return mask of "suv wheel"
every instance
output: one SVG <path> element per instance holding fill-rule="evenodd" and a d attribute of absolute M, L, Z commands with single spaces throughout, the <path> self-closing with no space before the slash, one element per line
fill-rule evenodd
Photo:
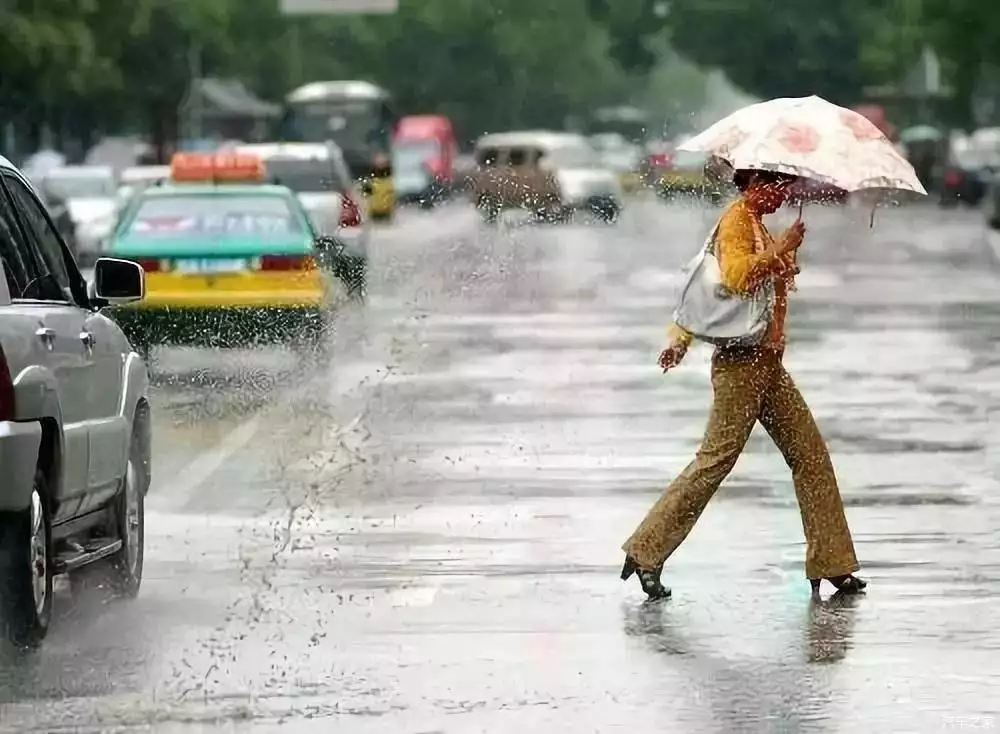
<path fill-rule="evenodd" d="M 113 509 L 115 530 L 122 543 L 121 549 L 107 560 L 107 578 L 113 592 L 120 597 L 133 598 L 138 595 L 142 579 L 144 555 L 144 503 L 147 486 L 147 475 L 141 440 L 140 426 L 136 423 L 133 432 L 125 474 L 120 492 L 114 500 Z"/>
<path fill-rule="evenodd" d="M 49 519 L 45 503 L 45 477 L 39 470 L 36 474 L 29 507 L 19 512 L 3 513 L 0 525 L 0 596 L 2 602 L 6 636 L 15 645 L 29 647 L 36 645 L 45 637 L 51 620 L 53 588 L 52 561 L 52 545 Z"/>

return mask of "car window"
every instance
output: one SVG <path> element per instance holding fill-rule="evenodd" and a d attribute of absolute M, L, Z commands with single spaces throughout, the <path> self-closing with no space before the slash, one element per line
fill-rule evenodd
<path fill-rule="evenodd" d="M 538 151 L 530 148 L 511 148 L 508 152 L 508 165 L 513 166 L 519 166 L 530 165 L 536 162 L 538 155 Z"/>
<path fill-rule="evenodd" d="M 27 287 L 30 280 L 21 259 L 19 252 L 22 248 L 18 244 L 20 240 L 16 221 L 13 216 L 12 205 L 4 193 L 0 190 L 0 262 L 3 268 L 9 294 L 11 298 L 19 298 Z"/>
<path fill-rule="evenodd" d="M 591 147 L 586 145 L 566 144 L 552 149 L 545 154 L 544 159 L 549 166 L 560 168 L 585 167 L 597 165 L 598 161 L 596 153 Z"/>
<path fill-rule="evenodd" d="M 25 225 L 35 237 L 36 255 L 42 256 L 37 277 L 42 279 L 49 274 L 48 285 L 41 284 L 44 295 L 39 296 L 45 300 L 62 300 L 73 301 L 73 290 L 71 277 L 66 262 L 66 252 L 58 234 L 41 205 L 21 181 L 13 177 L 6 177 L 5 182 L 18 210 L 23 216 L 23 221 Z M 58 290 L 52 289 L 53 283 Z"/>
<path fill-rule="evenodd" d="M 338 173 L 332 161 L 287 159 L 274 158 L 267 161 L 265 165 L 268 175 L 273 183 L 285 186 L 297 193 L 332 192 L 343 193 L 345 181 Z"/>
<path fill-rule="evenodd" d="M 496 166 L 499 158 L 499 151 L 495 148 L 483 148 L 475 152 L 475 160 L 478 165 L 482 166 L 491 167 Z"/>
<path fill-rule="evenodd" d="M 304 229 L 297 212 L 293 211 L 291 201 L 282 195 L 245 194 L 217 195 L 178 194 L 151 196 L 140 202 L 125 226 L 124 234 L 141 237 L 226 236 L 251 235 L 261 237 L 302 233 Z"/>

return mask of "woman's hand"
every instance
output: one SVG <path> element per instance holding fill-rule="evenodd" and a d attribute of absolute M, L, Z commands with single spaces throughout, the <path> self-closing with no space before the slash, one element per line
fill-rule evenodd
<path fill-rule="evenodd" d="M 805 224 L 799 219 L 794 222 L 780 237 L 774 246 L 773 253 L 777 256 L 781 257 L 793 254 L 801 245 L 803 241 L 805 232 Z"/>
<path fill-rule="evenodd" d="M 664 373 L 680 364 L 684 357 L 688 349 L 687 345 L 680 343 L 676 343 L 669 346 L 661 352 L 658 360 L 658 364 L 662 369 Z"/>

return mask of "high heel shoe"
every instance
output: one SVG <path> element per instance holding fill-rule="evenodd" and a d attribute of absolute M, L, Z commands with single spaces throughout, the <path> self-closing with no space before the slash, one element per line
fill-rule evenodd
<path fill-rule="evenodd" d="M 865 590 L 868 583 L 864 580 L 851 574 L 847 574 L 841 576 L 826 578 L 839 592 L 846 594 L 858 594 Z M 818 594 L 822 579 L 810 579 L 813 594 Z"/>
<path fill-rule="evenodd" d="M 671 596 L 671 590 L 663 585 L 660 579 L 662 571 L 662 566 L 654 570 L 641 569 L 631 556 L 627 556 L 621 572 L 621 580 L 628 580 L 633 574 L 637 575 L 642 589 L 646 593 L 649 600 L 657 600 L 666 599 Z"/>

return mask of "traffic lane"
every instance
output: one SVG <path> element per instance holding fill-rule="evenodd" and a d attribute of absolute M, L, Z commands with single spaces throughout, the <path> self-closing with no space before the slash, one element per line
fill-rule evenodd
<path fill-rule="evenodd" d="M 515 301 L 501 314 L 439 315 L 421 321 L 422 339 L 444 355 L 435 372 L 398 373 L 380 387 L 382 405 L 407 405 L 407 414 L 387 414 L 381 430 L 394 439 L 388 455 L 406 457 L 408 481 L 393 472 L 394 500 L 353 537 L 358 552 L 358 589 L 380 571 L 404 586 L 411 578 L 410 605 L 424 605 L 430 635 L 416 633 L 410 606 L 380 624 L 361 622 L 371 641 L 357 655 L 407 651 L 402 668 L 360 661 L 356 675 L 401 692 L 395 723 L 413 722 L 418 691 L 441 700 L 421 708 L 429 729 L 445 711 L 480 708 L 465 723 L 489 731 L 545 722 L 538 709 L 556 708 L 562 726 L 643 725 L 652 699 L 672 702 L 661 717 L 690 731 L 773 730 L 777 718 L 832 730 L 858 727 L 898 730 L 990 722 L 990 690 L 998 683 L 994 631 L 998 613 L 997 471 L 988 414 L 997 401 L 988 367 L 990 340 L 973 338 L 993 325 L 980 314 L 996 301 L 995 275 L 982 267 L 974 219 L 960 219 L 935 227 L 933 211 L 885 213 L 876 232 L 847 232 L 868 248 L 858 259 L 902 264 L 896 271 L 860 270 L 850 261 L 807 262 L 796 298 L 788 363 L 830 439 L 862 561 L 875 585 L 861 606 L 810 606 L 801 568 L 801 531 L 789 479 L 775 450 L 760 432 L 668 573 L 679 597 L 642 638 L 652 662 L 620 657 L 622 639 L 603 639 L 613 603 L 637 595 L 614 581 L 617 548 L 667 478 L 681 470 L 699 442 L 708 400 L 708 351 L 698 350 L 667 380 L 639 369 L 653 360 L 663 332 L 649 326 L 649 312 L 669 313 L 676 279 L 668 267 L 686 258 L 662 235 L 619 252 L 603 249 L 576 230 L 538 266 L 549 274 L 548 312 L 531 312 Z M 678 636 L 675 614 L 701 621 L 701 634 Z M 687 227 L 656 211 L 657 233 L 675 233 Z M 817 229 L 840 226 L 833 212 L 810 212 Z M 812 237 L 818 256 L 833 251 L 840 242 Z M 605 311 L 594 307 L 591 293 L 603 277 Z M 568 648 L 580 658 L 576 668 L 560 666 Z M 610 275 L 632 256 L 624 282 Z M 558 266 L 564 252 L 576 253 L 571 269 Z M 611 698 L 634 707 L 593 704 Z M 466 664 L 470 648 L 481 669 Z M 842 661 L 833 671 L 816 663 Z"/>
<path fill-rule="evenodd" d="M 530 235 L 544 258 L 529 269 L 547 290 L 517 299 L 520 283 L 507 288 L 504 314 L 477 287 L 468 302 L 442 301 L 440 315 L 419 319 L 420 341 L 428 346 L 414 370 L 399 369 L 383 386 L 372 431 L 392 439 L 381 451 L 387 478 L 367 480 L 392 497 L 367 527 L 355 513 L 334 531 L 338 559 L 356 545 L 354 592 L 363 611 L 342 637 L 357 641 L 360 627 L 369 641 L 357 650 L 349 677 L 377 682 L 376 693 L 355 694 L 342 704 L 368 713 L 401 709 L 394 722 L 437 721 L 441 710 L 483 709 L 466 715 L 466 724 L 491 730 L 542 721 L 536 710 L 570 701 L 580 714 L 557 714 L 563 725 L 642 721 L 644 703 L 654 696 L 682 701 L 672 719 L 692 730 L 723 730 L 747 718 L 766 731 L 776 718 L 834 721 L 899 728 L 980 716 L 996 679 L 987 654 L 976 655 L 968 676 L 968 643 L 991 649 L 996 577 L 995 508 L 982 506 L 995 487 L 995 476 L 981 461 L 990 451 L 940 442 L 941 435 L 978 427 L 921 397 L 927 386 L 912 383 L 914 371 L 946 381 L 949 363 L 922 363 L 925 344 L 951 346 L 941 312 L 910 313 L 915 301 L 949 303 L 953 291 L 913 292 L 951 275 L 973 300 L 989 297 L 975 268 L 957 274 L 946 263 L 928 266 L 899 300 L 900 315 L 858 323 L 863 307 L 843 316 L 859 355 L 844 394 L 842 332 L 808 340 L 830 309 L 865 300 L 872 284 L 817 266 L 802 288 L 793 370 L 816 409 L 817 395 L 828 401 L 821 424 L 861 413 L 873 421 L 869 434 L 832 440 L 864 565 L 883 600 L 859 631 L 854 610 L 808 608 L 791 486 L 772 447 L 758 435 L 719 502 L 717 532 L 682 550 L 669 579 L 704 611 L 704 640 L 687 643 L 697 664 L 670 666 L 675 691 L 658 674 L 655 692 L 634 679 L 632 665 L 617 656 L 621 639 L 601 644 L 606 618 L 561 632 L 568 616 L 590 620 L 587 609 L 635 594 L 619 589 L 609 557 L 651 499 L 631 497 L 654 489 L 688 460 L 701 434 L 707 400 L 707 353 L 694 353 L 661 401 L 650 401 L 660 378 L 637 379 L 642 350 L 654 357 L 661 331 L 644 344 L 637 336 L 657 298 L 665 306 L 664 280 L 625 265 L 632 252 L 649 265 L 659 262 L 652 245 L 613 253 L 600 248 L 611 240 L 606 232 L 545 229 Z M 830 687 L 813 663 L 843 658 L 859 638 L 864 647 L 844 683 Z M 301 534 L 319 555 L 334 553 L 319 520 L 308 519 Z M 588 650 L 575 668 L 553 664 L 547 653 L 575 647 L 582 638 Z M 719 614 L 727 604 L 768 622 L 745 643 L 745 613 Z M 891 250 L 909 242 L 898 223 L 876 243 Z M 602 318 L 592 303 L 604 280 L 611 285 L 599 298 L 625 313 Z M 656 651 L 678 645 L 654 625 L 646 643 Z M 380 573 L 385 583 L 383 624 L 371 610 Z M 543 299 L 555 312 L 531 313 L 524 299 Z M 878 441 L 907 425 L 925 435 Z M 361 491 L 362 511 L 372 518 L 376 493 Z M 425 609 L 427 630 L 414 631 L 415 608 Z M 593 707 L 609 693 L 629 706 Z M 697 700 L 708 697 L 721 720 L 714 722 Z M 873 694 L 864 691 L 871 675 L 888 683 Z M 898 689 L 919 704 L 901 712 Z M 883 330 L 890 324 L 903 335 L 887 343 Z M 580 497 L 598 497 L 593 512 L 582 508 Z M 745 544 L 733 542 L 734 527 L 749 532 Z M 664 426 L 663 404 L 679 419 Z M 387 660 L 407 652 L 399 671 Z M 537 679 L 523 672 L 523 665 L 538 667 Z M 467 665 L 470 647 L 481 670 Z M 977 393 L 963 404 L 965 412 L 981 397 Z M 608 682 L 594 671 L 616 671 Z M 437 694 L 432 707 L 415 703 Z M 833 706 L 847 699 L 855 712 Z M 293 603 L 295 587 L 278 607 Z M 591 689 L 579 674 L 597 679 Z M 630 273 L 618 284 L 614 272 Z"/>
<path fill-rule="evenodd" d="M 255 725 L 267 731 L 267 712 L 330 718 L 353 731 L 446 720 L 490 731 L 545 721 L 552 711 L 563 725 L 604 728 L 648 721 L 652 700 L 673 702 L 657 718 L 685 723 L 684 730 L 721 730 L 747 706 L 763 731 L 772 717 L 794 718 L 801 707 L 849 723 L 862 711 L 893 725 L 940 713 L 945 690 L 956 716 L 988 698 L 977 686 L 995 683 L 982 675 L 957 678 L 956 647 L 971 640 L 989 650 L 995 608 L 969 594 L 995 580 L 995 550 L 990 544 L 996 510 L 976 505 L 914 502 L 921 489 L 882 505 L 855 501 L 874 487 L 845 487 L 859 548 L 882 604 L 855 612 L 809 613 L 801 570 L 798 521 L 779 459 L 765 442 L 755 441 L 731 480 L 669 570 L 679 596 L 662 614 L 691 606 L 687 617 L 647 621 L 635 591 L 616 582 L 617 546 L 651 500 L 651 493 L 689 457 L 705 420 L 707 354 L 698 351 L 668 380 L 637 366 L 654 360 L 663 330 L 648 317 L 670 301 L 662 233 L 692 228 L 690 212 L 651 210 L 654 229 L 643 243 L 601 229 L 538 228 L 513 250 L 540 258 L 530 263 L 509 259 L 535 278 L 494 292 L 438 286 L 437 312 L 423 316 L 390 308 L 376 318 L 396 339 L 419 347 L 398 351 L 393 375 L 370 391 L 365 428 L 374 437 L 346 476 L 337 461 L 311 472 L 314 482 L 335 489 L 295 515 L 243 518 L 211 512 L 159 515 L 150 553 L 160 568 L 138 603 L 155 604 L 156 612 L 129 622 L 156 624 L 142 683 L 165 693 L 154 705 L 137 693 L 103 697 L 88 704 L 118 719 L 203 720 L 219 715 L 258 716 Z M 832 368 L 820 337 L 797 345 L 804 362 L 826 364 L 827 377 L 806 394 L 831 389 Z M 887 688 L 856 695 L 869 675 L 915 693 L 920 705 L 902 712 Z M 808 658 L 836 655 L 847 654 L 831 684 Z M 877 323 L 857 330 L 858 344 L 874 354 Z M 901 393 L 881 406 L 890 415 L 913 398 Z M 935 457 L 943 474 L 959 468 L 947 453 Z M 940 324 L 932 318 L 914 329 L 936 338 Z M 678 645 L 678 621 L 688 653 L 662 658 Z M 852 298 L 849 286 L 827 299 L 826 306 Z M 853 635 L 868 646 L 851 648 L 847 620 L 856 618 Z M 253 703 L 236 695 L 251 685 L 262 694 Z M 831 710 L 846 699 L 864 702 L 846 713 Z M 206 493 L 233 494 L 223 483 L 206 487 Z M 948 528 L 963 528 L 965 544 L 955 542 Z M 841 475 L 852 462 L 836 454 Z M 780 675 L 793 657 L 801 666 Z M 104 617 L 120 632 L 129 625 Z M 448 279 L 433 269 L 424 279 Z M 991 670 L 977 655 L 975 670 Z M 939 640 L 943 628 L 958 640 Z M 984 624 L 961 626 L 967 616 Z"/>
<path fill-rule="evenodd" d="M 169 495 L 171 507 L 185 508 L 191 502 L 212 501 L 200 491 L 212 475 L 246 455 L 253 459 L 236 473 L 250 477 L 249 486 L 270 486 L 271 477 L 315 451 L 329 437 L 323 426 L 332 414 L 326 407 L 335 404 L 337 417 L 348 423 L 361 407 L 345 398 L 384 373 L 385 359 L 378 364 L 360 359 L 369 328 L 365 306 L 349 305 L 336 318 L 331 372 L 317 368 L 316 360 L 283 347 L 230 350 L 175 348 L 155 348 L 152 358 L 153 450 L 154 497 Z M 417 241 L 422 249 L 433 250 L 454 239 L 470 224 L 466 211 L 442 210 L 433 217 L 402 215 L 392 223 L 374 228 L 369 275 L 371 297 L 399 293 L 407 288 L 406 273 L 395 266 L 395 253 L 406 241 Z M 250 509 L 285 501 L 265 490 L 249 496 Z"/>
<path fill-rule="evenodd" d="M 183 700 L 191 682 L 184 661 L 191 650 L 165 648 L 171 628 L 194 648 L 214 650 L 212 627 L 228 633 L 227 621 L 252 626 L 252 620 L 237 621 L 257 602 L 258 588 L 271 574 L 269 562 L 302 542 L 288 534 L 289 523 L 323 503 L 321 493 L 337 487 L 326 474 L 323 486 L 314 481 L 318 466 L 336 465 L 339 472 L 359 462 L 353 443 L 365 434 L 358 426 L 368 386 L 390 367 L 399 343 L 398 318 L 416 300 L 432 297 L 448 262 L 444 244 L 475 230 L 476 217 L 470 210 L 456 209 L 429 216 L 401 216 L 395 224 L 378 228 L 372 242 L 370 297 L 367 307 L 349 309 L 339 315 L 331 371 L 304 370 L 280 350 L 222 352 L 207 350 L 160 350 L 154 382 L 154 483 L 147 501 L 147 554 L 143 595 L 132 604 L 109 603 L 100 593 L 71 600 L 65 587 L 60 590 L 55 623 L 42 652 L 0 670 L 0 699 L 11 712 L 18 706 L 26 718 L 14 730 L 80 723 L 81 712 L 98 708 L 117 714 L 115 691 L 139 691 L 143 697 L 172 679 L 184 685 L 171 693 Z M 408 277 L 407 261 L 421 258 L 432 277 L 423 284 Z M 263 535 L 255 530 L 253 517 L 265 517 Z M 47 705 L 52 716 L 41 723 L 39 707 Z M 64 707 L 51 708 L 51 701 L 73 699 Z M 220 663 L 195 672 L 205 676 Z"/>

